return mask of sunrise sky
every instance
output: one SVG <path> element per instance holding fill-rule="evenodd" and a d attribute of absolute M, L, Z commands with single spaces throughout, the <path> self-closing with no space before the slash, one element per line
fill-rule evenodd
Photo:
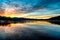
<path fill-rule="evenodd" d="M 4 16 L 13 18 L 14 17 L 18 17 L 31 18 L 42 19 L 46 19 L 56 16 L 60 15 L 60 0 L 0 0 L 0 16 Z"/>

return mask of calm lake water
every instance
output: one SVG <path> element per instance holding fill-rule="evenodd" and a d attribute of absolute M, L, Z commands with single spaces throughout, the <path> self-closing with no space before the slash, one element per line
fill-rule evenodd
<path fill-rule="evenodd" d="M 42 37 L 42 36 L 46 37 L 59 38 L 60 38 L 60 25 L 54 24 L 44 21 L 33 21 L 35 22 L 31 22 L 21 23 L 17 23 L 13 24 L 13 23 L 3 26 L 0 26 L 0 39 L 9 39 L 9 38 L 13 39 L 18 38 L 16 39 L 20 39 L 23 38 L 21 39 L 28 38 L 37 39 Z"/>

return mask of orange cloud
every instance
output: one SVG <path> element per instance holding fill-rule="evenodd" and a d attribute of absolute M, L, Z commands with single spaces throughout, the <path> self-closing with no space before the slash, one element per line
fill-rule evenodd
<path fill-rule="evenodd" d="M 9 7 L 11 8 L 7 8 L 4 10 L 0 10 L 0 16 L 4 16 L 13 18 L 14 17 L 20 17 L 29 18 L 40 19 L 47 19 L 53 17 L 51 16 L 46 16 L 48 15 L 44 16 L 29 16 L 29 12 L 28 14 L 20 10 L 19 11 L 15 11 L 18 10 L 14 7 Z"/>
<path fill-rule="evenodd" d="M 17 13 L 16 8 L 12 7 L 11 8 L 7 8 L 4 10 L 0 11 L 0 16 L 12 17 L 22 17 L 25 13 L 21 11 L 18 12 Z"/>

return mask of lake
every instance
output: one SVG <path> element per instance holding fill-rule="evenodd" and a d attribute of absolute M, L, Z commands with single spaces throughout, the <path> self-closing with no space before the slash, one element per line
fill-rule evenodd
<path fill-rule="evenodd" d="M 30 21 L 32 22 L 20 23 L 13 23 L 5 25 L 1 25 L 0 28 L 0 39 L 6 40 L 6 39 L 10 40 L 9 39 L 17 40 L 15 39 L 22 39 L 20 40 L 25 39 L 32 39 L 30 40 L 35 39 L 33 40 L 44 39 L 42 38 L 47 39 L 45 38 L 49 39 L 48 38 L 52 39 L 56 39 L 56 40 L 60 38 L 60 25 L 49 23 L 51 22 L 43 21 Z"/>

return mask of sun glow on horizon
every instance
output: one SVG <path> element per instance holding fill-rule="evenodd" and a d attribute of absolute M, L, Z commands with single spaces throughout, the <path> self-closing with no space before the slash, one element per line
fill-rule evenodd
<path fill-rule="evenodd" d="M 31 14 L 27 13 L 26 13 L 22 11 L 18 11 L 20 12 L 16 11 L 16 8 L 14 7 L 9 7 L 11 8 L 7 8 L 4 10 L 4 14 L 3 11 L 0 15 L 0 16 L 4 16 L 13 18 L 16 17 L 21 18 L 19 17 L 28 18 L 39 19 L 47 19 L 53 17 L 48 15 L 47 17 L 47 15 L 43 16 L 36 16 L 32 15 L 34 16 L 28 16 Z"/>

